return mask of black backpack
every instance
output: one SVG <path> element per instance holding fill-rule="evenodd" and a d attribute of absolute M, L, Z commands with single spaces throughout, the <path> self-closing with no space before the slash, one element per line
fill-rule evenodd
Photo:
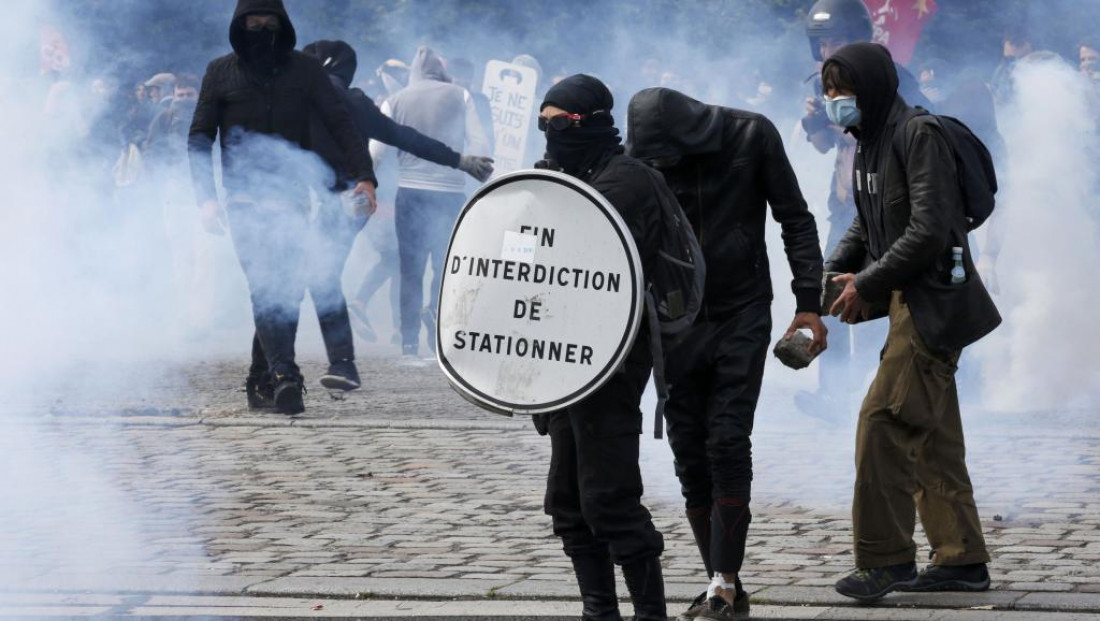
<path fill-rule="evenodd" d="M 662 438 L 664 408 L 668 398 L 668 392 L 664 371 L 663 341 L 674 339 L 684 330 L 692 325 L 702 306 L 706 274 L 706 268 L 702 250 L 689 221 L 671 191 L 666 190 L 666 195 L 658 197 L 661 207 L 661 224 L 660 247 L 650 273 L 646 274 L 647 286 L 645 294 L 653 362 L 653 376 L 658 398 L 654 431 L 654 438 Z"/>
<path fill-rule="evenodd" d="M 907 125 L 914 118 L 927 115 L 932 117 L 941 128 L 955 157 L 959 183 L 970 231 L 978 228 L 990 217 L 995 207 L 995 197 L 998 187 L 993 159 L 986 145 L 961 121 L 952 117 L 932 114 L 920 107 L 914 107 L 899 122 L 894 135 L 893 148 L 900 161 L 905 164 Z"/>

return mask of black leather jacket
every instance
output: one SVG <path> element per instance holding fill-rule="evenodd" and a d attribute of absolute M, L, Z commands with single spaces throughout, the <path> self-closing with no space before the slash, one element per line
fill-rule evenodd
<path fill-rule="evenodd" d="M 931 116 L 916 117 L 905 126 L 907 151 L 903 161 L 892 145 L 898 121 L 910 108 L 899 95 L 891 109 L 884 129 L 875 139 L 858 143 L 852 186 L 856 188 L 857 216 L 828 262 L 827 269 L 857 274 L 856 288 L 866 301 L 885 303 L 893 291 L 902 291 L 919 334 L 929 348 L 943 352 L 954 352 L 979 340 L 998 326 L 1002 319 L 976 271 L 967 238 L 968 226 L 956 173 L 955 160 L 943 132 Z M 960 285 L 951 284 L 952 248 L 956 246 L 963 248 L 967 281 Z"/>
<path fill-rule="evenodd" d="M 703 251 L 708 266 L 703 309 L 698 320 L 722 320 L 753 304 L 771 302 L 773 294 L 765 236 L 768 203 L 772 208 L 772 217 L 780 223 L 787 257 L 793 274 L 792 286 L 798 311 L 820 313 L 822 257 L 815 221 L 807 206 L 775 126 L 765 117 L 755 113 L 703 104 L 671 89 L 656 88 L 641 91 L 631 101 L 628 113 L 629 149 L 633 156 L 659 164 L 669 158 L 680 158 L 677 164 L 660 168 L 688 217 Z"/>

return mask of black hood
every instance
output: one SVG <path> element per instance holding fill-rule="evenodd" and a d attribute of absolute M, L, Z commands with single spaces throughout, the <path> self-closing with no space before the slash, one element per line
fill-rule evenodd
<path fill-rule="evenodd" d="M 247 14 L 266 13 L 275 14 L 280 18 L 281 26 L 275 48 L 284 53 L 292 51 L 296 45 L 296 33 L 287 13 L 282 0 L 239 0 L 232 19 L 229 32 L 230 43 L 236 53 L 243 56 L 247 52 L 244 34 L 244 19 Z"/>
<path fill-rule="evenodd" d="M 823 64 L 823 70 L 835 63 L 846 69 L 851 77 L 862 119 L 859 126 L 859 136 L 865 139 L 874 137 L 882 130 L 896 100 L 899 81 L 897 68 L 887 48 L 879 44 L 862 42 L 848 45 L 841 48 Z"/>
<path fill-rule="evenodd" d="M 324 68 L 330 75 L 335 76 L 341 80 L 345 86 L 350 86 L 354 78 L 357 68 L 357 55 L 354 49 L 344 41 L 338 40 L 321 40 L 309 44 L 303 48 L 303 52 L 318 59 Z"/>
<path fill-rule="evenodd" d="M 628 135 L 627 148 L 631 156 L 641 159 L 665 158 L 716 152 L 721 150 L 723 135 L 723 119 L 722 108 L 705 104 L 670 88 L 658 87 L 641 90 L 632 98 L 628 107 L 627 120 Z"/>

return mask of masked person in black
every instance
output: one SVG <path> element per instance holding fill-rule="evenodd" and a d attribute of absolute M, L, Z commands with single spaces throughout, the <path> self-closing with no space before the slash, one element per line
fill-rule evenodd
<path fill-rule="evenodd" d="M 968 472 L 955 377 L 961 350 L 991 332 L 1002 320 L 975 270 L 967 239 L 969 227 L 954 153 L 941 125 L 931 115 L 918 116 L 899 126 L 911 108 L 897 92 L 897 75 L 890 53 L 880 45 L 861 43 L 844 47 L 824 63 L 823 74 L 827 110 L 834 122 L 845 127 L 859 141 L 853 174 L 858 213 L 827 266 L 847 274 L 836 278 L 846 286 L 832 310 L 846 322 L 873 317 L 873 304 L 889 305 L 889 332 L 876 375 L 861 406 L 856 441 L 856 482 L 852 506 L 856 571 L 835 584 L 839 594 L 870 602 L 894 590 L 913 591 L 984 590 L 989 588 L 988 558 Z M 931 564 L 917 576 L 913 535 L 918 511 L 933 552 Z M 894 149 L 895 132 L 904 132 L 904 148 Z M 955 269 L 955 253 L 961 254 L 961 270 Z"/>
<path fill-rule="evenodd" d="M 310 121 L 316 114 L 337 141 L 345 157 L 347 175 L 355 184 L 352 192 L 367 198 L 357 207 L 365 215 L 373 211 L 375 181 L 368 149 L 358 134 L 348 110 L 317 60 L 294 50 L 296 34 L 281 0 L 239 0 L 228 33 L 234 52 L 213 61 L 207 67 L 189 134 L 189 150 L 193 183 L 202 211 L 204 229 L 221 234 L 226 220 L 250 289 L 256 333 L 253 343 L 252 362 L 246 388 L 250 407 L 276 406 L 280 411 L 293 414 L 303 411 L 303 381 L 294 359 L 299 309 L 305 288 L 303 267 L 305 261 L 309 208 L 309 179 L 303 178 L 298 149 L 310 149 Z M 222 178 L 229 204 L 223 209 L 218 200 L 212 162 L 213 141 L 221 137 Z"/>
<path fill-rule="evenodd" d="M 342 289 L 341 275 L 355 239 L 366 223 L 366 214 L 347 215 L 338 194 L 348 189 L 354 179 L 342 150 L 319 116 L 314 116 L 311 125 L 311 146 L 335 172 L 335 183 L 321 197 L 319 208 L 311 227 L 311 259 L 307 284 L 316 308 L 329 361 L 329 372 L 319 380 L 329 389 L 352 390 L 360 387 L 360 379 L 354 363 L 354 348 L 348 308 Z M 480 181 L 485 181 L 492 173 L 492 160 L 486 157 L 461 155 L 443 143 L 422 134 L 413 128 L 400 125 L 385 115 L 362 90 L 350 87 L 357 68 L 357 54 L 347 42 L 322 40 L 307 45 L 302 51 L 317 59 L 329 74 L 332 84 L 349 109 L 361 140 L 366 144 L 372 139 L 397 147 L 427 161 L 462 170 Z"/>
<path fill-rule="evenodd" d="M 704 104 L 668 88 L 649 88 L 634 95 L 628 110 L 629 154 L 659 169 L 683 208 L 702 247 L 707 267 L 703 306 L 695 322 L 664 355 L 671 390 L 665 412 L 669 438 L 686 503 L 687 515 L 712 585 L 681 618 L 734 619 L 748 614 L 748 598 L 738 578 L 745 552 L 752 476 L 751 434 L 771 333 L 772 286 L 765 243 L 765 224 L 768 203 L 780 226 L 793 278 L 797 312 L 786 336 L 801 328 L 812 329 L 812 351 L 825 349 L 827 331 L 820 317 L 822 258 L 815 222 L 805 203 L 776 127 L 760 114 Z"/>
<path fill-rule="evenodd" d="M 644 326 L 620 369 L 606 384 L 581 403 L 549 415 L 547 422 L 552 448 L 545 503 L 546 512 L 552 517 L 555 534 L 562 539 L 565 553 L 571 558 L 584 604 L 583 620 L 620 621 L 612 563 L 620 565 L 634 604 L 636 620 L 667 620 L 660 558 L 664 541 L 641 502 L 643 488 L 639 462 L 639 437 L 642 427 L 641 398 L 649 377 L 652 359 Z M 661 201 L 676 201 L 659 175 L 638 161 L 625 155 L 611 114 L 614 99 L 605 85 L 589 75 L 571 75 L 548 90 L 540 107 L 539 128 L 545 132 L 547 160 L 537 166 L 556 168 L 587 183 L 600 192 L 621 215 L 636 242 L 646 272 L 650 271 L 660 242 Z"/>

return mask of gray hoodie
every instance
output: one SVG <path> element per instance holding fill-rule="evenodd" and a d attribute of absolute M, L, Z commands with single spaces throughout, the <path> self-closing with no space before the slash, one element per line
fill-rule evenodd
<path fill-rule="evenodd" d="M 382 111 L 399 124 L 411 127 L 461 153 L 476 155 L 489 155 L 490 147 L 477 113 L 475 102 L 468 91 L 452 83 L 445 70 L 443 60 L 432 50 L 423 46 L 418 49 L 412 65 L 409 85 L 383 104 Z M 465 178 L 461 171 L 424 160 L 400 150 L 398 159 L 400 168 L 398 185 L 405 188 L 446 192 L 464 192 Z M 372 140 L 371 151 L 377 165 L 385 155 L 385 145 Z"/>

